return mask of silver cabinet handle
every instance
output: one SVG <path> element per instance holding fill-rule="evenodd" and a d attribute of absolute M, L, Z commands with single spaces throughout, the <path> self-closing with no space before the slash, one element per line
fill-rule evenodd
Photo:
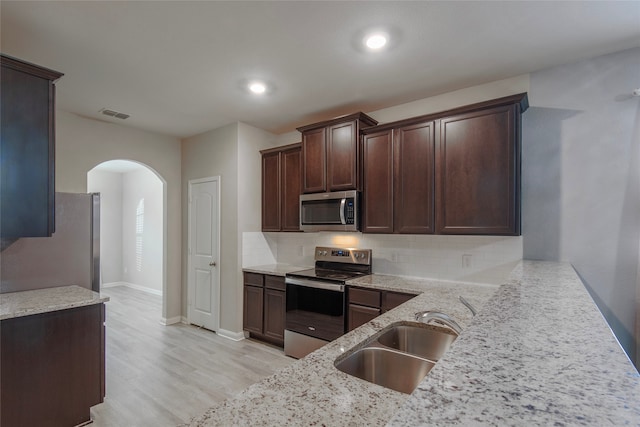
<path fill-rule="evenodd" d="M 213 261 L 209 263 L 209 265 L 215 267 L 217 265 L 215 261 Z"/>

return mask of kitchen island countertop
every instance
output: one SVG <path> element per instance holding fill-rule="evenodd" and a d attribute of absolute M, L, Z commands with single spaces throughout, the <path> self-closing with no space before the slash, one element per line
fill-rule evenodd
<path fill-rule="evenodd" d="M 109 301 L 109 297 L 102 296 L 98 293 L 86 288 L 75 285 L 65 286 L 0 294 L 0 320 L 45 313 L 66 309 L 102 303 Z"/>
<path fill-rule="evenodd" d="M 628 359 L 572 267 L 565 263 L 523 261 L 514 270 L 505 284 L 499 287 L 484 285 L 379 275 L 375 274 L 348 282 L 352 285 L 422 294 L 336 340 L 193 419 L 189 426 L 238 425 L 321 425 L 344 426 L 371 425 L 640 425 L 640 376 Z M 462 334 L 411 395 L 402 394 L 350 376 L 337 370 L 334 365 L 336 359 L 352 351 L 361 343 L 393 323 L 412 321 L 415 312 L 429 309 L 442 311 L 454 317 L 463 328 Z M 479 312 L 475 318 L 457 299 L 462 294 Z"/>

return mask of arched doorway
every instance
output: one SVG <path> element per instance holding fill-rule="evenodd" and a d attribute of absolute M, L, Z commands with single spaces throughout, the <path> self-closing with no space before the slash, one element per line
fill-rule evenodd
<path fill-rule="evenodd" d="M 160 296 L 162 300 L 162 306 L 157 314 L 161 319 L 163 310 L 166 305 L 166 254 L 166 183 L 161 176 L 144 164 L 128 160 L 111 160 L 99 164 L 87 173 L 87 191 L 101 193 L 100 246 L 101 273 L 100 277 L 101 287 L 124 286 Z"/>

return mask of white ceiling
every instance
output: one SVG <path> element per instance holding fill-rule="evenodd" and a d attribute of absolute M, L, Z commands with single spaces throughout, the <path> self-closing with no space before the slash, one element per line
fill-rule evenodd
<path fill-rule="evenodd" d="M 66 73 L 57 85 L 58 109 L 178 137 L 185 138 L 238 120 L 279 134 L 301 125 L 357 111 L 370 111 L 458 89 L 640 45 L 640 1 L 568 2 L 321 2 L 105 1 L 53 1 L 35 2 L 2 0 L 0 4 L 1 52 Z M 360 42 L 362 34 L 371 27 L 385 27 L 394 37 L 391 48 L 382 53 L 363 52 Z M 246 92 L 242 84 L 253 78 L 265 79 L 273 89 L 261 99 Z M 132 115 L 125 122 L 99 113 L 103 107 Z"/>

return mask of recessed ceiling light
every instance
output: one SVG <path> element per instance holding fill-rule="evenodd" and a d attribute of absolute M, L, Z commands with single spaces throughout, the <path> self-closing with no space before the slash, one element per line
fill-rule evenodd
<path fill-rule="evenodd" d="M 387 43 L 387 36 L 382 33 L 374 33 L 369 35 L 365 39 L 365 45 L 371 50 L 379 50 L 383 48 Z"/>
<path fill-rule="evenodd" d="M 265 84 L 261 82 L 257 81 L 254 81 L 249 83 L 248 87 L 251 92 L 257 94 L 261 94 L 265 93 L 267 88 Z"/>

